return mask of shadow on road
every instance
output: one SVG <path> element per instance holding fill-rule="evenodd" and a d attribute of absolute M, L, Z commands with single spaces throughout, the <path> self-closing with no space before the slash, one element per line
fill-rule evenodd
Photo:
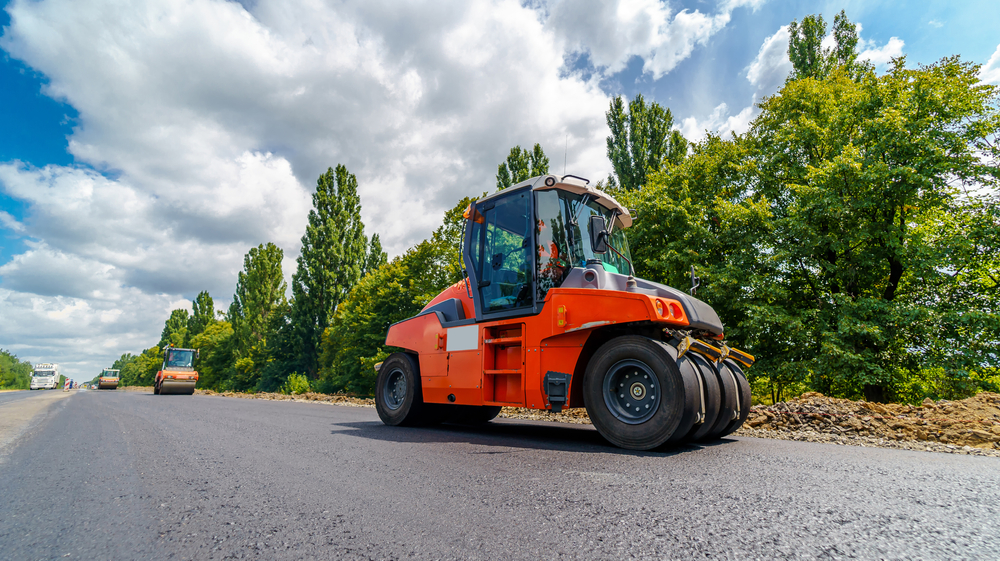
<path fill-rule="evenodd" d="M 495 422 L 479 425 L 444 424 L 428 427 L 391 427 L 377 421 L 333 423 L 342 430 L 333 430 L 331 434 L 340 434 L 381 441 L 405 443 L 463 443 L 502 448 L 566 451 L 589 453 L 609 453 L 640 457 L 666 457 L 701 450 L 702 448 L 737 442 L 731 439 L 723 439 L 709 444 L 689 444 L 666 446 L 650 451 L 634 451 L 617 448 L 606 441 L 589 425 L 571 425 L 551 423 L 523 423 Z M 494 452 L 472 452 L 477 453 L 505 453 L 499 450 Z"/>

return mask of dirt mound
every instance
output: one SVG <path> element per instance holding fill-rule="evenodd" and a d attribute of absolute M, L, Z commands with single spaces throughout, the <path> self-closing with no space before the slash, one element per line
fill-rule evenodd
<path fill-rule="evenodd" d="M 744 427 L 765 431 L 799 432 L 806 431 L 845 436 L 872 437 L 898 441 L 922 441 L 989 450 L 1000 450 L 1000 394 L 985 392 L 964 400 L 934 402 L 928 399 L 919 406 L 873 403 L 832 398 L 811 391 L 792 401 L 766 406 L 753 407 Z"/>
<path fill-rule="evenodd" d="M 303 402 L 313 402 L 362 407 L 375 407 L 373 398 L 360 398 L 343 395 L 333 395 L 311 392 L 295 395 L 287 395 L 279 393 L 269 393 L 265 392 L 255 393 L 221 392 L 197 389 L 195 393 L 199 395 L 230 397 L 249 399 L 256 399 Z"/>

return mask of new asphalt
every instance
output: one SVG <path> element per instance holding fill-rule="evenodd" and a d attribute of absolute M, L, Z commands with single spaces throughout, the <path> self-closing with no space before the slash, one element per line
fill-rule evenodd
<path fill-rule="evenodd" d="M 390 428 L 381 424 L 374 409 L 301 403 L 200 396 L 156 396 L 140 392 L 86 391 L 55 401 L 0 451 L 0 557 L 7 559 L 532 559 L 694 559 L 996 559 L 1000 553 L 1000 459 L 735 437 L 707 446 L 688 446 L 660 452 L 630 452 L 611 447 L 589 426 L 500 420 L 481 427 Z M 0 400 L 0 418 L 20 398 L 5 397 Z"/>

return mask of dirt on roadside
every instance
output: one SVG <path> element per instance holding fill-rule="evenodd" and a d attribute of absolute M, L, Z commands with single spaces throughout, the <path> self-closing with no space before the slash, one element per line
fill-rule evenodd
<path fill-rule="evenodd" d="M 833 398 L 810 392 L 790 401 L 767 406 L 754 406 L 743 427 L 765 431 L 791 432 L 808 431 L 844 436 L 871 437 L 897 441 L 920 441 L 988 450 L 1000 450 L 1000 394 L 984 392 L 960 401 L 932 401 L 927 399 L 919 406 L 900 404 L 882 404 Z"/>

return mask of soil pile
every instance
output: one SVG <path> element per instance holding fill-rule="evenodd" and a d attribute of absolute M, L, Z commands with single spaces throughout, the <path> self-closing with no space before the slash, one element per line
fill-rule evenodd
<path fill-rule="evenodd" d="M 818 433 L 854 439 L 920 443 L 933 446 L 929 449 L 939 450 L 941 445 L 950 448 L 973 448 L 985 451 L 1000 451 L 1000 394 L 985 392 L 961 401 L 932 401 L 928 399 L 918 406 L 899 404 L 883 404 L 832 398 L 811 391 L 792 401 L 772 405 L 753 407 L 743 429 L 747 435 L 786 438 L 775 433 Z"/>
<path fill-rule="evenodd" d="M 230 397 L 249 399 L 256 399 L 303 402 L 313 402 L 362 407 L 375 407 L 374 399 L 368 398 L 360 398 L 343 395 L 333 395 L 311 392 L 295 395 L 289 395 L 278 393 L 271 393 L 265 392 L 255 393 L 221 392 L 197 389 L 195 393 L 199 395 Z"/>

